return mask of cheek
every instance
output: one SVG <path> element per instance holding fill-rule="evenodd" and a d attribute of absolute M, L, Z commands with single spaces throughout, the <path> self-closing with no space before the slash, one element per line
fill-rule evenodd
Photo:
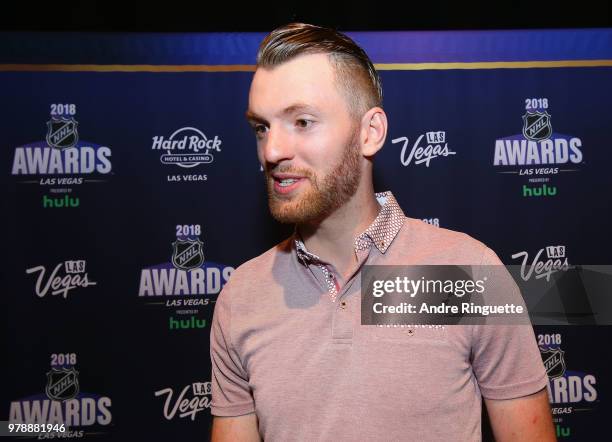
<path fill-rule="evenodd" d="M 333 169 L 343 157 L 344 150 L 346 149 L 346 141 L 344 138 L 336 136 L 336 137 L 327 136 L 311 140 L 313 143 L 304 150 L 304 157 L 306 161 L 316 167 L 316 171 L 323 172 L 319 174 L 325 174 Z"/>
<path fill-rule="evenodd" d="M 257 145 L 257 150 L 256 154 L 260 164 L 260 165 L 264 166 L 265 162 L 263 154 L 263 148 L 262 144 L 258 142 Z"/>

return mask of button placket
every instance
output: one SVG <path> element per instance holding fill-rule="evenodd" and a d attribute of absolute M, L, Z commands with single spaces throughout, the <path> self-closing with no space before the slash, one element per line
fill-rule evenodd
<path fill-rule="evenodd" d="M 351 342 L 353 337 L 354 329 L 353 323 L 354 321 L 349 302 L 345 299 L 339 299 L 334 308 L 332 326 L 332 337 L 336 340 L 341 340 L 346 343 Z"/>
<path fill-rule="evenodd" d="M 374 194 L 381 207 L 379 212 L 373 223 L 361 234 L 354 240 L 354 250 L 358 261 L 357 272 L 368 256 L 373 245 L 382 253 L 385 253 L 406 219 L 404 214 L 391 192 L 383 192 Z M 337 277 L 318 256 L 307 251 L 303 242 L 296 231 L 297 237 L 295 241 L 298 256 L 303 263 L 314 264 L 321 269 L 325 280 L 325 285 L 333 303 L 345 293 L 355 275 L 348 276 L 343 287 L 339 286 Z"/>
<path fill-rule="evenodd" d="M 319 265 L 324 275 L 328 291 L 330 295 L 333 303 L 335 301 L 338 294 L 338 287 L 332 270 L 326 265 L 321 263 Z"/>

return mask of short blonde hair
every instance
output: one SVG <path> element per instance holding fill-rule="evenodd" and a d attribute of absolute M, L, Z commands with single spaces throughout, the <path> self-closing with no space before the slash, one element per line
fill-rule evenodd
<path fill-rule="evenodd" d="M 347 36 L 333 29 L 302 23 L 290 23 L 274 30 L 261 42 L 257 55 L 257 67 L 269 68 L 277 66 L 300 55 L 306 54 L 323 53 L 328 54 L 335 71 L 336 79 L 341 91 L 346 97 L 349 111 L 353 117 L 359 119 L 372 107 L 382 107 L 382 88 L 380 79 L 371 61 L 363 49 Z"/>

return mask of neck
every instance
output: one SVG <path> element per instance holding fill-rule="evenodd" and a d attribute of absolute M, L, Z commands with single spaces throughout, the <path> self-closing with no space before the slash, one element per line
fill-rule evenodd
<path fill-rule="evenodd" d="M 359 191 L 346 203 L 320 222 L 315 223 L 301 224 L 297 226 L 299 232 L 309 252 L 313 253 L 325 261 L 333 264 L 342 276 L 357 260 L 354 250 L 354 239 L 371 225 L 381 209 L 377 201 L 373 189 L 370 185 L 367 191 Z"/>

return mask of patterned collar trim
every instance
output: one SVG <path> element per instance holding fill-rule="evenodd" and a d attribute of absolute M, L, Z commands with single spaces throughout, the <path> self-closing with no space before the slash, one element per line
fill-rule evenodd
<path fill-rule="evenodd" d="M 379 203 L 382 207 L 374 221 L 363 233 L 356 237 L 354 242 L 355 252 L 362 251 L 367 249 L 374 245 L 381 253 L 385 253 L 401 228 L 405 219 L 404 213 L 390 190 L 385 192 L 377 193 L 375 195 Z M 309 263 L 318 263 L 322 260 L 316 255 L 308 252 L 296 228 L 294 232 L 294 240 L 297 255 L 301 262 L 305 265 Z"/>

